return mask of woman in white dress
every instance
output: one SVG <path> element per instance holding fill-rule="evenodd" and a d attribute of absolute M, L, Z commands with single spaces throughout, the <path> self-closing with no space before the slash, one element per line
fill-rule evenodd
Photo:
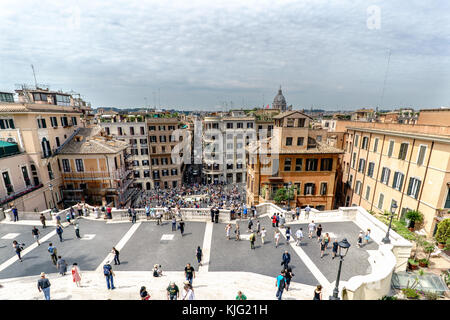
<path fill-rule="evenodd" d="M 260 230 L 261 236 L 261 240 L 263 245 L 265 242 L 265 238 L 267 230 L 266 231 L 265 227 L 262 227 L 261 232 Z"/>
<path fill-rule="evenodd" d="M 186 281 L 183 289 L 182 300 L 194 300 L 195 298 L 194 292 L 191 284 L 187 281 Z"/>
<path fill-rule="evenodd" d="M 278 230 L 276 231 L 275 232 L 274 237 L 275 241 L 275 245 L 277 248 L 279 243 L 280 237 L 280 231 Z"/>

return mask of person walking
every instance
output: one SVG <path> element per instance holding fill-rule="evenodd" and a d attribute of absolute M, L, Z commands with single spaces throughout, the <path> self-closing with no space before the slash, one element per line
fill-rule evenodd
<path fill-rule="evenodd" d="M 99 209 L 96 205 L 94 208 L 94 214 L 96 219 L 99 219 Z"/>
<path fill-rule="evenodd" d="M 119 251 L 114 247 L 113 246 L 111 252 L 114 256 L 114 265 L 120 265 L 119 255 Z"/>
<path fill-rule="evenodd" d="M 284 269 L 287 269 L 291 260 L 291 257 L 288 251 L 287 250 L 283 253 L 282 258 L 281 266 L 282 265 L 284 265 Z"/>
<path fill-rule="evenodd" d="M 103 267 L 103 271 L 106 281 L 108 290 L 112 290 L 115 289 L 114 284 L 114 279 L 113 279 L 115 275 L 113 271 L 109 261 L 107 261 L 105 265 Z"/>
<path fill-rule="evenodd" d="M 291 280 L 294 275 L 292 271 L 292 268 L 288 266 L 285 270 L 286 287 L 286 291 L 288 291 L 290 284 Z"/>
<path fill-rule="evenodd" d="M 174 215 L 172 218 L 172 231 L 176 231 L 177 227 L 176 229 L 177 220 L 176 222 L 176 218 Z"/>
<path fill-rule="evenodd" d="M 32 234 L 38 245 L 40 245 L 39 239 L 40 235 L 40 233 L 38 229 L 37 229 L 35 225 L 32 230 Z"/>
<path fill-rule="evenodd" d="M 276 227 L 276 222 L 277 220 L 276 215 L 275 213 L 272 217 L 272 226 L 275 227 Z"/>
<path fill-rule="evenodd" d="M 230 223 L 225 227 L 226 235 L 227 239 L 230 240 L 230 235 L 232 227 Z"/>
<path fill-rule="evenodd" d="M 256 227 L 256 231 L 257 235 L 260 235 L 261 231 L 261 225 L 259 220 L 257 220 Z"/>
<path fill-rule="evenodd" d="M 296 245 L 299 246 L 301 245 L 301 241 L 303 240 L 303 235 L 302 228 L 301 228 L 297 230 L 295 235 L 296 239 Z"/>
<path fill-rule="evenodd" d="M 43 227 L 44 228 L 46 228 L 46 219 L 45 217 L 41 212 L 40 216 L 40 220 Z"/>
<path fill-rule="evenodd" d="M 313 234 L 316 228 L 316 226 L 314 222 L 314 220 L 312 220 L 312 222 L 308 224 L 309 238 L 312 239 Z"/>
<path fill-rule="evenodd" d="M 316 229 L 316 233 L 318 240 L 318 242 L 321 242 L 322 239 L 321 238 L 322 231 L 323 229 L 321 225 L 320 223 Z"/>
<path fill-rule="evenodd" d="M 199 266 L 202 266 L 202 262 L 201 264 L 203 254 L 202 252 L 202 248 L 201 250 L 200 246 L 198 246 L 196 252 L 196 256 Z"/>
<path fill-rule="evenodd" d="M 288 243 L 290 242 L 291 232 L 291 231 L 290 227 L 287 227 L 286 230 L 286 238 Z"/>
<path fill-rule="evenodd" d="M 251 249 L 255 249 L 255 245 L 256 235 L 254 231 L 250 234 L 249 241 L 250 239 Z"/>
<path fill-rule="evenodd" d="M 279 213 L 277 213 L 276 218 L 276 224 L 275 224 L 277 228 L 279 227 L 280 217 Z"/>
<path fill-rule="evenodd" d="M 162 225 L 162 213 L 158 210 L 156 213 L 157 221 L 157 225 Z"/>
<path fill-rule="evenodd" d="M 314 291 L 314 295 L 313 300 L 322 300 L 322 287 L 321 285 L 317 285 L 316 289 Z"/>
<path fill-rule="evenodd" d="M 368 228 L 366 232 L 364 238 L 364 242 L 366 246 L 368 243 L 369 243 L 371 230 Z"/>
<path fill-rule="evenodd" d="M 167 299 L 170 300 L 177 300 L 179 297 L 179 289 L 177 285 L 173 282 L 170 282 L 170 283 L 167 289 L 166 288 L 167 294 Z"/>
<path fill-rule="evenodd" d="M 21 252 L 23 249 L 20 245 L 15 239 L 12 244 L 14 250 L 18 257 L 20 262 L 23 262 L 23 260 L 21 256 Z"/>
<path fill-rule="evenodd" d="M 62 276 L 65 276 L 67 271 L 67 264 L 65 260 L 60 256 L 58 256 L 57 265 L 56 265 L 59 272 Z"/>
<path fill-rule="evenodd" d="M 214 211 L 214 222 L 217 223 L 219 222 L 219 216 L 220 212 L 219 208 L 216 207 Z"/>
<path fill-rule="evenodd" d="M 70 210 L 68 213 L 67 211 L 66 218 L 66 222 L 70 223 L 71 217 Z"/>
<path fill-rule="evenodd" d="M 146 204 L 145 208 L 146 218 L 148 220 L 150 220 L 150 208 L 149 204 Z"/>
<path fill-rule="evenodd" d="M 236 236 L 236 237 L 235 241 L 239 241 L 240 239 L 240 228 L 238 223 L 236 223 L 236 228 L 234 232 L 235 232 Z"/>
<path fill-rule="evenodd" d="M 74 224 L 74 228 L 77 239 L 81 239 L 82 237 L 80 236 L 79 225 L 78 221 L 77 220 Z"/>
<path fill-rule="evenodd" d="M 280 300 L 282 299 L 282 295 L 284 290 L 286 286 L 285 272 L 284 268 L 282 271 L 281 269 L 280 275 L 277 276 L 276 283 L 277 290 L 276 295 L 277 299 Z"/>
<path fill-rule="evenodd" d="M 322 259 L 326 248 L 326 246 L 325 239 L 322 239 L 320 243 L 320 247 L 321 257 Z"/>
<path fill-rule="evenodd" d="M 182 296 L 182 300 L 194 300 L 195 298 L 194 291 L 192 285 L 187 281 L 185 282 L 184 283 L 183 293 Z"/>
<path fill-rule="evenodd" d="M 251 216 L 249 219 L 248 226 L 248 232 L 252 232 L 252 230 L 253 222 Z"/>
<path fill-rule="evenodd" d="M 265 227 L 262 227 L 261 232 L 261 239 L 263 245 L 265 243 L 266 231 Z"/>
<path fill-rule="evenodd" d="M 364 235 L 363 231 L 361 230 L 358 235 L 357 246 L 359 248 L 361 247 Z"/>
<path fill-rule="evenodd" d="M 195 279 L 195 271 L 193 267 L 192 267 L 189 262 L 184 269 L 185 273 L 186 280 L 187 282 L 188 280 L 191 285 L 194 277 Z"/>
<path fill-rule="evenodd" d="M 305 219 L 308 220 L 309 218 L 310 213 L 311 209 L 309 205 L 308 204 L 304 210 L 305 210 Z"/>
<path fill-rule="evenodd" d="M 325 233 L 324 239 L 325 241 L 325 249 L 328 249 L 328 244 L 330 243 L 331 239 L 329 235 L 329 233 Z"/>
<path fill-rule="evenodd" d="M 136 223 L 137 218 L 137 214 L 135 209 L 133 206 L 131 210 L 132 220 L 132 224 Z"/>
<path fill-rule="evenodd" d="M 295 213 L 297 221 L 298 219 L 299 221 L 300 211 L 300 207 L 296 207 L 296 212 Z"/>
<path fill-rule="evenodd" d="M 338 249 L 339 245 L 338 244 L 338 240 L 336 239 L 334 239 L 334 241 L 332 245 L 332 258 L 333 260 L 336 256 Z"/>
<path fill-rule="evenodd" d="M 185 222 L 181 219 L 180 218 L 179 227 L 181 234 L 181 236 L 185 236 L 184 235 Z"/>
<path fill-rule="evenodd" d="M 63 234 L 63 229 L 61 225 L 57 225 L 56 229 L 56 233 L 57 233 L 61 243 L 62 241 L 63 243 L 62 232 Z"/>
<path fill-rule="evenodd" d="M 212 222 L 214 223 L 215 207 L 213 207 L 215 206 L 211 207 L 210 211 L 211 221 Z"/>
<path fill-rule="evenodd" d="M 45 273 L 41 271 L 40 278 L 38 281 L 37 285 L 39 292 L 43 292 L 46 300 L 50 300 L 50 287 L 51 285 L 49 280 L 45 277 Z"/>
<path fill-rule="evenodd" d="M 149 300 L 150 298 L 150 296 L 147 291 L 145 286 L 142 286 L 140 290 L 140 296 L 141 300 Z"/>
<path fill-rule="evenodd" d="M 50 254 L 52 262 L 56 267 L 57 264 L 57 251 L 56 247 L 54 247 L 52 243 L 49 243 L 48 251 Z"/>
<path fill-rule="evenodd" d="M 19 221 L 18 212 L 18 210 L 14 205 L 11 210 L 12 210 L 14 221 L 14 222 Z"/>
<path fill-rule="evenodd" d="M 275 243 L 275 247 L 277 248 L 279 243 L 280 237 L 280 231 L 278 230 L 276 230 L 274 235 Z"/>
<path fill-rule="evenodd" d="M 78 203 L 77 206 L 78 217 L 82 216 L 82 207 L 81 203 Z"/>
<path fill-rule="evenodd" d="M 279 219 L 280 225 L 280 227 L 284 228 L 286 222 L 285 218 L 283 214 L 281 214 Z"/>
<path fill-rule="evenodd" d="M 78 263 L 73 263 L 71 271 L 72 275 L 73 281 L 76 285 L 77 287 L 81 287 L 81 283 L 80 285 L 81 279 L 80 271 L 77 264 Z"/>

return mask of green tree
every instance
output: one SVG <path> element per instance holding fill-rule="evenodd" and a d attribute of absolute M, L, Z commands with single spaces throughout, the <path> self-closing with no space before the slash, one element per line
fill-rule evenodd
<path fill-rule="evenodd" d="M 449 243 L 450 235 L 450 219 L 445 219 L 440 222 L 439 222 L 435 237 L 436 241 L 439 243 L 443 244 L 447 244 Z"/>

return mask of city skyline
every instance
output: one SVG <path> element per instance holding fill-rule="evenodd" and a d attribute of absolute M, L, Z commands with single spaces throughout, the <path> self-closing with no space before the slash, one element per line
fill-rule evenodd
<path fill-rule="evenodd" d="M 0 5 L 0 16 L 3 22 L 2 43 L 6 44 L 0 52 L 0 90 L 13 91 L 17 83 L 34 84 L 34 79 L 30 64 L 34 65 L 38 83 L 48 83 L 53 90 L 75 91 L 81 93 L 95 107 L 161 107 L 169 109 L 211 111 L 271 106 L 280 84 L 288 104 L 295 109 L 355 110 L 362 107 L 386 109 L 397 107 L 411 107 L 415 109 L 437 108 L 450 105 L 450 90 L 448 84 L 450 76 L 450 52 L 449 3 L 425 4 L 415 1 L 404 5 L 396 1 L 353 4 L 349 2 L 327 3 L 320 1 L 282 1 L 275 3 L 264 1 L 249 1 L 244 4 L 232 0 L 224 4 L 195 1 L 188 3 L 177 1 L 171 3 L 118 1 L 111 6 L 94 1 L 48 3 L 46 11 L 38 10 L 42 3 L 3 1 Z"/>

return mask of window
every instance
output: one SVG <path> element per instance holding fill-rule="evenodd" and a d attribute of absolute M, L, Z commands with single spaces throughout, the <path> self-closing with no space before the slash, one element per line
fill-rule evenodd
<path fill-rule="evenodd" d="M 26 166 L 22 166 L 21 169 L 23 177 L 25 184 L 27 187 L 31 185 L 31 182 L 29 177 L 27 168 Z"/>
<path fill-rule="evenodd" d="M 156 126 L 148 126 L 148 130 L 151 131 L 155 131 L 156 130 Z"/>
<path fill-rule="evenodd" d="M 144 178 L 149 178 L 150 176 L 150 171 L 148 170 L 144 170 L 143 173 Z"/>
<path fill-rule="evenodd" d="M 305 170 L 308 171 L 317 171 L 318 161 L 318 159 L 306 159 L 306 166 Z"/>
<path fill-rule="evenodd" d="M 121 127 L 118 127 L 118 135 L 123 135 L 123 132 Z"/>
<path fill-rule="evenodd" d="M 378 206 L 377 206 L 381 211 L 383 207 L 384 198 L 384 195 L 381 193 L 380 193 L 378 202 Z"/>
<path fill-rule="evenodd" d="M 400 172 L 395 172 L 394 174 L 392 187 L 397 190 L 401 191 L 402 185 L 403 185 L 404 175 Z"/>
<path fill-rule="evenodd" d="M 315 193 L 315 184 L 313 183 L 306 183 L 305 186 L 304 191 L 304 195 L 314 195 Z"/>
<path fill-rule="evenodd" d="M 363 137 L 362 144 L 362 149 L 363 149 L 367 150 L 368 148 L 368 139 L 370 138 L 366 137 Z"/>
<path fill-rule="evenodd" d="M 297 137 L 297 146 L 303 146 L 304 142 L 304 137 Z"/>
<path fill-rule="evenodd" d="M 157 141 L 157 137 L 155 136 L 150 136 L 150 142 L 152 143 L 156 143 Z"/>
<path fill-rule="evenodd" d="M 299 118 L 298 121 L 298 127 L 305 127 L 305 118 Z"/>
<path fill-rule="evenodd" d="M 353 175 L 350 175 L 349 180 L 350 187 L 352 185 Z"/>
<path fill-rule="evenodd" d="M 377 152 L 378 143 L 379 139 L 377 138 L 375 138 L 374 143 L 373 152 Z"/>
<path fill-rule="evenodd" d="M 50 157 L 52 153 L 51 150 L 49 141 L 44 137 L 41 142 L 43 153 L 44 158 Z"/>
<path fill-rule="evenodd" d="M 60 141 L 59 137 L 56 137 L 55 139 L 57 147 L 60 147 Z"/>
<path fill-rule="evenodd" d="M 447 191 L 447 196 L 444 206 L 444 208 L 450 208 L 450 186 Z"/>
<path fill-rule="evenodd" d="M 46 123 L 46 119 L 42 118 L 38 118 L 37 120 L 38 126 L 38 128 L 47 128 Z"/>
<path fill-rule="evenodd" d="M 393 153 L 394 143 L 395 142 L 391 140 L 389 143 L 388 154 L 387 153 L 388 157 L 391 157 Z"/>
<path fill-rule="evenodd" d="M 361 181 L 357 180 L 359 181 L 356 181 L 355 192 L 356 194 L 360 195 L 361 191 L 361 187 L 362 185 Z"/>
<path fill-rule="evenodd" d="M 51 122 L 51 126 L 53 127 L 57 127 L 58 125 L 57 121 L 57 117 L 50 117 Z"/>
<path fill-rule="evenodd" d="M 166 131 L 165 126 L 158 126 L 159 131 L 165 131 L 165 129 Z"/>
<path fill-rule="evenodd" d="M 41 93 L 33 93 L 33 97 L 34 101 L 43 101 L 47 102 L 47 94 Z"/>
<path fill-rule="evenodd" d="M 365 199 L 368 200 L 369 200 L 370 194 L 370 186 L 367 186 L 366 189 Z"/>
<path fill-rule="evenodd" d="M 154 165 L 158 166 L 159 164 L 159 159 L 157 158 L 152 158 L 151 161 L 152 165 Z"/>
<path fill-rule="evenodd" d="M 171 169 L 171 175 L 174 176 L 178 175 L 178 173 L 177 169 Z"/>
<path fill-rule="evenodd" d="M 359 147 L 358 143 L 359 141 L 359 135 L 355 135 L 355 140 L 354 145 L 355 147 Z"/>
<path fill-rule="evenodd" d="M 244 128 L 243 127 L 243 123 L 242 122 L 238 122 L 237 124 L 237 128 L 240 129 Z"/>
<path fill-rule="evenodd" d="M 130 131 L 130 135 L 134 135 L 135 134 L 134 127 L 130 127 L 129 129 Z"/>
<path fill-rule="evenodd" d="M 139 161 L 137 160 L 133 160 L 133 166 L 139 166 Z"/>
<path fill-rule="evenodd" d="M 169 174 L 169 173 L 168 169 L 163 169 L 162 172 L 162 176 L 168 176 Z"/>
<path fill-rule="evenodd" d="M 61 95 L 57 94 L 56 97 L 56 104 L 58 105 L 69 106 L 70 104 L 70 98 L 69 96 Z"/>
<path fill-rule="evenodd" d="M 320 171 L 330 171 L 332 170 L 333 160 L 332 158 L 325 158 L 321 159 L 321 167 Z"/>
<path fill-rule="evenodd" d="M 147 144 L 147 139 L 140 139 L 140 144 Z"/>
<path fill-rule="evenodd" d="M 292 144 L 292 137 L 287 137 L 286 140 L 286 146 L 291 146 Z"/>
<path fill-rule="evenodd" d="M 408 189 L 407 191 L 407 195 L 412 197 L 416 199 L 418 198 L 419 190 L 420 190 L 421 182 L 419 179 L 411 177 L 409 181 Z"/>
<path fill-rule="evenodd" d="M 419 152 L 417 160 L 417 164 L 420 166 L 421 165 L 423 165 L 425 157 L 425 153 L 426 153 L 427 146 L 424 145 L 420 145 Z"/>
<path fill-rule="evenodd" d="M 61 125 L 64 127 L 70 126 L 69 125 L 67 116 L 64 116 L 60 118 L 61 120 Z"/>
<path fill-rule="evenodd" d="M 0 101 L 5 102 L 14 102 L 14 98 L 13 94 L 9 93 L 0 93 Z"/>
<path fill-rule="evenodd" d="M 374 162 L 370 162 L 368 167 L 368 171 L 367 174 L 369 177 L 373 177 L 375 163 Z"/>
<path fill-rule="evenodd" d="M 356 152 L 353 153 L 352 164 L 352 168 L 355 168 L 356 160 Z"/>
<path fill-rule="evenodd" d="M 358 171 L 359 172 L 363 173 L 365 170 L 365 159 L 360 158 L 359 160 Z"/>
<path fill-rule="evenodd" d="M 13 129 L 15 128 L 13 119 L 0 119 L 0 129 Z"/>
<path fill-rule="evenodd" d="M 233 123 L 227 123 L 226 126 L 227 124 L 227 129 L 233 129 Z"/>
<path fill-rule="evenodd" d="M 388 184 L 390 173 L 390 169 L 385 167 L 383 167 L 382 172 L 381 179 L 381 183 Z"/>
<path fill-rule="evenodd" d="M 297 158 L 296 160 L 295 167 L 295 171 L 301 171 L 302 169 L 302 160 L 304 159 L 300 158 Z"/>
<path fill-rule="evenodd" d="M 84 172 L 84 168 L 83 161 L 82 159 L 75 159 L 76 167 L 77 172 Z"/>
<path fill-rule="evenodd" d="M 14 192 L 14 189 L 10 179 L 8 171 L 3 171 L 5 172 L 2 172 L 3 179 L 7 192 L 8 195 Z"/>
<path fill-rule="evenodd" d="M 177 187 L 177 181 L 172 181 L 172 187 L 175 188 Z"/>
<path fill-rule="evenodd" d="M 77 118 L 75 117 L 71 117 L 72 125 L 77 126 Z"/>
<path fill-rule="evenodd" d="M 405 160 L 406 158 L 408 147 L 408 143 L 403 143 L 400 145 L 400 149 L 398 158 L 402 160 Z"/>
<path fill-rule="evenodd" d="M 290 171 L 291 169 L 291 158 L 285 158 L 284 165 L 284 171 Z"/>
<path fill-rule="evenodd" d="M 243 168 L 243 164 L 241 163 L 237 163 L 236 165 L 236 169 L 242 169 Z"/>
<path fill-rule="evenodd" d="M 140 171 L 134 171 L 134 178 L 140 178 Z"/>
<path fill-rule="evenodd" d="M 148 155 L 148 148 L 141 148 L 141 155 Z"/>
<path fill-rule="evenodd" d="M 155 170 L 152 172 L 153 178 L 154 179 L 159 179 L 160 177 L 160 175 L 159 170 Z"/>
<path fill-rule="evenodd" d="M 162 135 L 164 136 L 160 136 L 160 142 L 166 142 L 166 136 Z"/>
<path fill-rule="evenodd" d="M 141 126 L 140 129 L 140 133 L 141 135 L 145 135 L 145 127 Z"/>
<path fill-rule="evenodd" d="M 149 165 L 149 161 L 147 160 L 142 160 L 142 165 L 144 166 L 148 166 Z"/>
<path fill-rule="evenodd" d="M 323 182 L 320 185 L 320 195 L 326 195 L 327 193 L 327 183 Z"/>
<path fill-rule="evenodd" d="M 291 118 L 288 118 L 287 121 L 287 125 L 285 126 L 290 127 L 294 127 L 294 125 L 295 119 Z"/>
<path fill-rule="evenodd" d="M 51 165 L 49 162 L 47 166 L 49 178 L 51 180 L 55 179 L 54 178 L 54 176 Z"/>
<path fill-rule="evenodd" d="M 253 128 L 253 123 L 251 122 L 247 122 L 247 128 Z"/>

